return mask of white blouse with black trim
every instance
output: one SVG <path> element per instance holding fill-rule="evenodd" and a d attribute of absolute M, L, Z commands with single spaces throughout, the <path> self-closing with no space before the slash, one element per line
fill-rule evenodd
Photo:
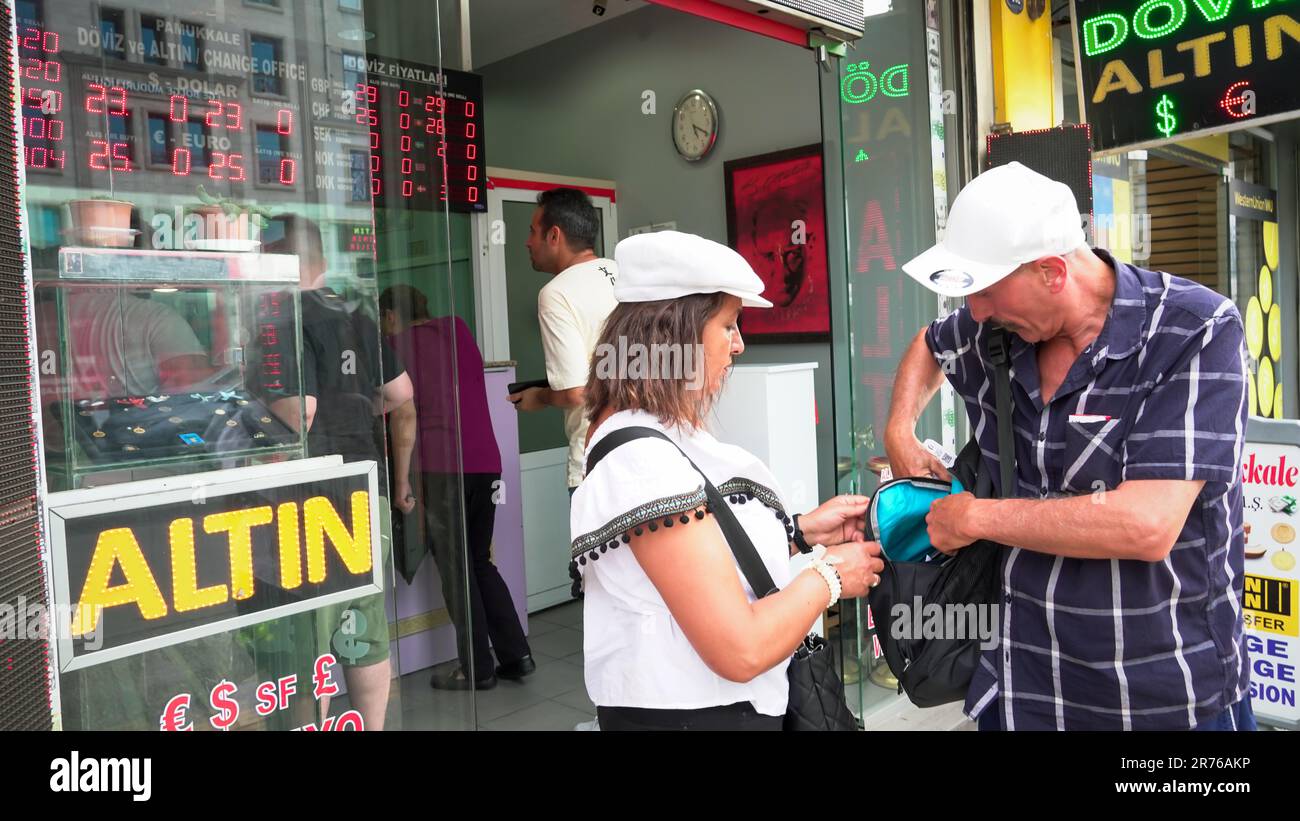
<path fill-rule="evenodd" d="M 661 527 L 718 527 L 701 509 L 706 503 L 702 477 L 669 442 L 639 438 L 610 451 L 573 493 L 571 512 L 572 560 L 570 569 L 575 589 L 583 591 L 585 679 L 589 695 L 595 705 L 661 709 L 697 709 L 750 701 L 759 713 L 778 717 L 786 712 L 789 690 L 786 675 L 787 660 L 746 683 L 731 682 L 715 674 L 699 657 L 626 544 L 636 534 Z M 650 413 L 625 411 L 611 415 L 595 433 L 584 456 L 606 435 L 622 427 L 643 426 L 661 430 L 678 443 L 723 494 L 757 550 L 778 588 L 786 586 L 791 574 L 786 511 L 775 478 L 761 461 L 740 447 L 723 444 L 707 432 L 664 427 Z M 751 602 L 757 598 L 737 567 L 737 573 Z"/>

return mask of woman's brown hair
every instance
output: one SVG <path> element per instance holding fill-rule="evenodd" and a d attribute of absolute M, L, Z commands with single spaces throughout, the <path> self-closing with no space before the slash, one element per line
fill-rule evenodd
<path fill-rule="evenodd" d="M 585 406 L 588 419 L 593 421 L 603 411 L 641 410 L 653 414 L 663 425 L 700 427 L 714 398 L 707 388 L 702 342 L 705 325 L 725 304 L 726 293 L 695 294 L 668 300 L 618 304 L 604 323 L 592 360 L 585 392 Z M 639 344 L 653 357 L 656 351 L 677 350 L 679 366 L 690 356 L 703 381 L 695 385 L 681 371 L 653 378 L 648 373 L 642 378 L 628 378 L 627 362 L 620 362 L 612 369 L 601 360 L 617 352 L 626 351 Z"/>

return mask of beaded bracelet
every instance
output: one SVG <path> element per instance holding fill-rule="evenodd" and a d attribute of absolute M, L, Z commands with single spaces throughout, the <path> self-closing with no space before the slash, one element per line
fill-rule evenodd
<path fill-rule="evenodd" d="M 791 540 L 801 554 L 810 554 L 813 550 L 813 546 L 807 542 L 798 521 L 801 514 L 795 514 L 792 519 L 791 527 L 787 529 L 790 536 Z"/>

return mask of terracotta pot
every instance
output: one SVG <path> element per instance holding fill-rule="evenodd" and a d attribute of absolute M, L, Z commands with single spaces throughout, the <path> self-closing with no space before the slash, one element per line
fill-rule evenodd
<path fill-rule="evenodd" d="M 94 247 L 129 247 L 134 245 L 135 233 L 131 228 L 131 219 L 135 204 L 125 201 L 88 199 L 70 201 L 68 205 L 72 224 L 71 238 L 74 243 Z"/>

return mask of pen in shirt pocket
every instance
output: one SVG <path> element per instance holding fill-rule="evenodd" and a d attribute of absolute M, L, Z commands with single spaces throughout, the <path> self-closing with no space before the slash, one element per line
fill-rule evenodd
<path fill-rule="evenodd" d="M 1112 420 L 1112 416 L 1097 414 L 1070 414 L 1068 418 L 1070 422 L 1084 423 L 1107 422 Z"/>

